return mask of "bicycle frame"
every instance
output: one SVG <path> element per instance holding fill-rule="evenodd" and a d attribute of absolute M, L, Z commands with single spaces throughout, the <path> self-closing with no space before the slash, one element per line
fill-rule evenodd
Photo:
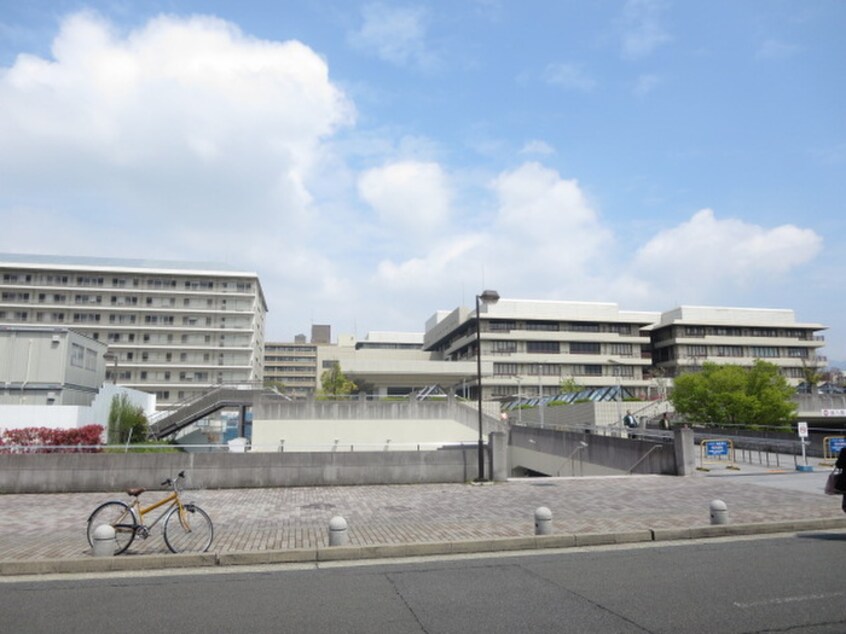
<path fill-rule="evenodd" d="M 169 495 L 162 499 L 154 503 L 142 508 L 138 496 L 133 500 L 131 507 L 136 511 L 139 522 L 139 526 L 148 530 L 154 527 L 167 513 L 174 506 L 178 506 L 180 522 L 185 526 L 184 515 L 184 508 L 176 490 Z M 149 525 L 145 523 L 144 516 L 169 503 L 172 503 Z"/>
<path fill-rule="evenodd" d="M 129 507 L 136 512 L 138 523 L 135 527 L 136 533 L 140 527 L 143 531 L 144 538 L 153 527 L 157 524 L 176 506 L 178 510 L 177 514 L 180 523 L 186 531 L 190 531 L 190 527 L 187 520 L 185 508 L 180 498 L 179 483 L 181 479 L 184 479 L 184 472 L 180 472 L 176 479 L 172 480 L 169 478 L 161 484 L 166 484 L 172 487 L 172 492 L 165 497 L 147 506 L 142 507 L 140 501 L 140 494 L 135 496 Z M 158 508 L 170 504 L 151 524 L 147 525 L 144 520 L 144 516 L 154 511 Z"/>

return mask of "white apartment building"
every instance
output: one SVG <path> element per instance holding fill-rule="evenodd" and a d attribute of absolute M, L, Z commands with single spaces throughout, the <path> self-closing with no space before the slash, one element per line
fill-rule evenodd
<path fill-rule="evenodd" d="M 159 408 L 167 408 L 220 383 L 259 381 L 263 379 L 265 317 L 267 306 L 257 274 L 217 264 L 79 257 L 0 254 L 0 325 L 36 325 L 63 326 L 107 345 L 109 364 L 106 380 L 156 395 Z"/>
<path fill-rule="evenodd" d="M 598 303 L 501 299 L 494 304 L 481 303 L 480 322 L 483 400 L 518 396 L 551 396 L 560 393 L 562 382 L 571 380 L 584 388 L 619 386 L 646 397 L 653 383 L 648 371 L 651 365 L 647 327 L 657 321 L 660 313 L 622 311 L 614 303 Z M 439 312 L 427 321 L 423 349 L 441 355 L 446 361 L 476 361 L 476 311 L 460 307 L 450 312 Z M 478 395 L 474 372 L 468 396 Z"/>
<path fill-rule="evenodd" d="M 796 322 L 794 311 L 786 309 L 769 309 L 681 306 L 661 314 L 656 323 L 649 327 L 652 343 L 652 361 L 661 374 L 671 378 L 686 371 L 695 370 L 705 362 L 751 366 L 757 358 L 777 365 L 792 385 L 798 385 L 804 378 L 806 369 L 820 369 L 828 360 L 817 352 L 824 345 L 824 337 L 818 333 L 827 328 L 821 324 Z"/>

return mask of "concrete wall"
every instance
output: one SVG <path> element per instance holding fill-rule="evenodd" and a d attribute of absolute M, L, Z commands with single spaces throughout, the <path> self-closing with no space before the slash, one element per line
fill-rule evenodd
<path fill-rule="evenodd" d="M 79 492 L 86 491 L 119 492 L 134 485 L 157 490 L 161 481 L 185 469 L 189 479 L 189 487 L 199 489 L 245 488 L 261 487 L 465 482 L 477 478 L 477 450 L 476 446 L 421 452 L 385 452 L 263 453 L 75 454 L 0 454 L 0 494 L 9 493 Z"/>
<path fill-rule="evenodd" d="M 109 383 L 105 383 L 100 389 L 90 406 L 56 405 L 0 405 L 0 430 L 28 427 L 44 427 L 56 429 L 70 429 L 92 424 L 107 426 L 112 399 L 116 395 L 126 394 L 131 404 L 141 407 L 149 417 L 156 409 L 156 396 Z"/>
<path fill-rule="evenodd" d="M 266 421 L 253 421 L 252 451 L 278 451 L 282 440 L 286 451 L 327 451 L 333 449 L 340 451 L 391 450 L 436 449 L 446 444 L 475 442 L 478 438 L 478 431 L 455 421 L 426 419 L 398 420 L 319 420 L 306 421 L 288 420 Z"/>
<path fill-rule="evenodd" d="M 633 473 L 675 475 L 679 473 L 673 445 L 609 436 L 530 427 L 513 427 L 510 436 L 512 472 L 523 468 L 554 476 L 581 475 L 570 471 L 583 466 L 585 475 L 606 475 L 612 473 L 628 473 L 634 466 Z M 589 446 L 574 454 L 580 442 L 585 442 Z M 566 458 L 572 454 L 575 460 Z M 662 449 L 652 449 L 658 445 Z"/>

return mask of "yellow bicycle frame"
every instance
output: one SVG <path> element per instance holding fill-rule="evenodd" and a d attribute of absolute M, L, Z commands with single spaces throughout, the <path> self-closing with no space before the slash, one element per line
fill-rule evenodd
<path fill-rule="evenodd" d="M 181 524 L 186 531 L 191 531 L 187 518 L 185 508 L 180 499 L 178 492 L 174 491 L 169 495 L 162 499 L 148 506 L 142 508 L 140 504 L 140 499 L 136 496 L 131 506 L 137 513 L 140 526 L 146 526 L 143 518 L 147 514 L 169 503 L 175 501 L 177 505 L 179 519 Z M 162 517 L 155 519 L 154 526 Z"/>

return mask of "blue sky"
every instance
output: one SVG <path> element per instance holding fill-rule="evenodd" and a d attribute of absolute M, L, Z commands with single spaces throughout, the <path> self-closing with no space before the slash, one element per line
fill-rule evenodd
<path fill-rule="evenodd" d="M 827 356 L 846 360 L 843 248 L 846 183 L 846 3 L 837 0 L 629 1 L 275 2 L 86 2 L 0 2 L 0 252 L 217 260 L 258 272 L 270 304 L 267 337 L 284 341 L 320 322 L 361 337 L 369 330 L 421 330 L 434 311 L 472 303 L 474 294 L 491 287 L 507 298 L 609 301 L 631 310 L 667 310 L 681 304 L 792 308 L 800 321 L 827 324 Z"/>

